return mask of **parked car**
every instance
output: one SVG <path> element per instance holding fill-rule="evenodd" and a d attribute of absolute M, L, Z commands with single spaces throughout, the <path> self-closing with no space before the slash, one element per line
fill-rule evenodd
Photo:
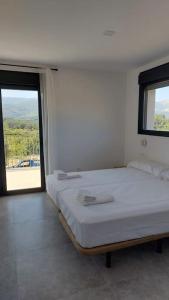
<path fill-rule="evenodd" d="M 33 167 L 39 167 L 40 165 L 40 160 L 22 160 L 16 165 L 11 167 L 14 168 L 18 168 Z"/>

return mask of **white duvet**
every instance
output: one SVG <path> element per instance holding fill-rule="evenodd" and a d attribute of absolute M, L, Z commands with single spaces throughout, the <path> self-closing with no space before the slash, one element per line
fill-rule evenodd
<path fill-rule="evenodd" d="M 47 181 L 47 191 L 61 210 L 77 240 L 83 247 L 94 247 L 100 245 L 116 242 L 169 231 L 169 182 L 166 182 L 154 176 L 132 168 L 122 168 L 118 169 L 103 170 L 97 171 L 81 172 L 82 178 L 61 182 L 57 180 L 56 176 L 52 175 L 48 176 Z M 114 201 L 110 203 L 102 204 L 88 207 L 83 206 L 76 200 L 79 189 L 84 187 L 93 192 L 96 191 L 104 192 L 113 195 Z"/>

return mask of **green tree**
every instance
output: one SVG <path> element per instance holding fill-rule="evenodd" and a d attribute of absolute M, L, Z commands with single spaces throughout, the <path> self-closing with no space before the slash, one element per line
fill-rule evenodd
<path fill-rule="evenodd" d="M 155 130 L 164 131 L 169 131 L 169 119 L 167 118 L 165 117 L 167 116 L 160 114 L 158 114 L 156 115 L 155 116 L 154 128 Z"/>
<path fill-rule="evenodd" d="M 5 147 L 5 153 L 7 165 L 11 159 L 25 159 L 30 156 L 34 155 L 38 156 L 40 151 L 39 140 L 39 129 L 38 122 L 33 120 L 21 120 L 9 119 L 5 119 L 4 121 L 4 125 Z"/>

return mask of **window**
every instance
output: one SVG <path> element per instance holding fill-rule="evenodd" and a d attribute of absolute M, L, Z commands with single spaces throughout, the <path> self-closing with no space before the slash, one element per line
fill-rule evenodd
<path fill-rule="evenodd" d="M 169 131 L 169 82 L 165 83 L 148 86 L 145 90 L 146 106 L 146 108 L 145 106 L 146 112 L 145 129 L 151 130 L 162 131 Z"/>
<path fill-rule="evenodd" d="M 161 136 L 169 136 L 169 63 L 164 65 L 160 66 L 144 72 L 140 73 L 139 78 L 140 89 L 139 94 L 139 110 L 138 133 L 143 134 Z"/>
<path fill-rule="evenodd" d="M 40 89 L 40 79 L 38 73 L 7 71 L 0 71 L 0 195 L 43 191 L 45 187 L 44 164 L 43 153 L 42 126 L 41 104 Z"/>

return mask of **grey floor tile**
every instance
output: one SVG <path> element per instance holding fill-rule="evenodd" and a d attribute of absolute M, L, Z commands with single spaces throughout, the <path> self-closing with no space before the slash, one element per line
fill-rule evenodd
<path fill-rule="evenodd" d="M 94 288 L 88 288 L 81 290 L 80 290 L 72 295 L 70 295 L 69 298 L 66 297 L 60 299 L 63 300 L 67 300 L 65 299 L 74 300 L 118 300 L 117 296 L 113 288 L 113 286 L 109 286 L 105 284 Z"/>
<path fill-rule="evenodd" d="M 7 197 L 2 197 L 4 198 L 0 198 L 0 225 L 6 223 L 13 223 L 13 204 L 11 200 Z"/>
<path fill-rule="evenodd" d="M 142 257 L 140 253 L 136 257 L 133 255 L 128 254 L 128 252 L 124 251 L 119 251 L 121 252 L 116 252 L 112 253 L 112 267 L 108 270 L 105 266 L 105 255 L 99 255 L 94 257 L 94 259 L 95 263 L 102 273 L 106 282 L 111 284 L 120 280 L 126 280 L 131 279 L 131 280 L 136 278 L 138 273 L 138 268 L 141 267 L 142 263 Z"/>
<path fill-rule="evenodd" d="M 0 224 L 0 259 L 5 258 L 3 257 L 15 256 L 16 254 L 15 247 L 15 243 L 14 232 L 13 225 L 9 223 L 2 223 L 4 224 Z"/>
<path fill-rule="evenodd" d="M 52 204 L 45 193 L 37 193 L 37 194 L 21 195 L 14 198 L 13 199 L 13 217 L 14 223 L 20 223 L 34 221 L 42 220 L 47 219 L 52 217 L 56 218 L 56 212 L 53 205 Z"/>
<path fill-rule="evenodd" d="M 162 277 L 165 283 L 165 289 L 163 285 L 158 282 L 157 278 L 156 278 L 152 276 L 154 275 L 149 273 L 149 276 L 143 276 L 141 279 L 138 275 L 138 277 L 134 279 L 118 281 L 114 286 L 115 295 L 116 299 L 121 300 L 125 299 L 126 300 L 143 300 L 141 299 L 148 300 L 168 300 L 169 298 L 169 294 L 167 291 L 167 283 L 168 279 L 166 275 Z"/>
<path fill-rule="evenodd" d="M 58 221 L 56 217 L 55 219 L 38 221 L 34 222 L 19 223 L 14 225 L 14 236 L 17 256 L 22 255 L 32 250 L 42 249 L 50 247 L 56 247 L 62 243 L 62 244 L 66 243 L 70 243 L 70 241 L 67 235 L 61 225 Z"/>
<path fill-rule="evenodd" d="M 1 258 L 0 261 L 0 299 L 3 300 L 17 300 L 18 298 L 18 289 L 17 282 L 16 265 L 15 260 L 12 258 Z"/>
<path fill-rule="evenodd" d="M 26 261 L 23 257 L 18 260 L 18 272 L 19 292 L 21 300 L 33 299 L 50 300 L 54 300 L 66 297 L 68 300 L 70 296 L 76 293 L 81 290 L 85 290 L 89 288 L 94 288 L 100 286 L 104 284 L 102 274 L 99 274 L 97 268 L 94 263 L 92 258 L 78 255 L 76 251 L 68 244 L 63 247 L 58 248 L 54 249 L 50 249 L 33 252 L 29 256 L 28 255 Z"/>

